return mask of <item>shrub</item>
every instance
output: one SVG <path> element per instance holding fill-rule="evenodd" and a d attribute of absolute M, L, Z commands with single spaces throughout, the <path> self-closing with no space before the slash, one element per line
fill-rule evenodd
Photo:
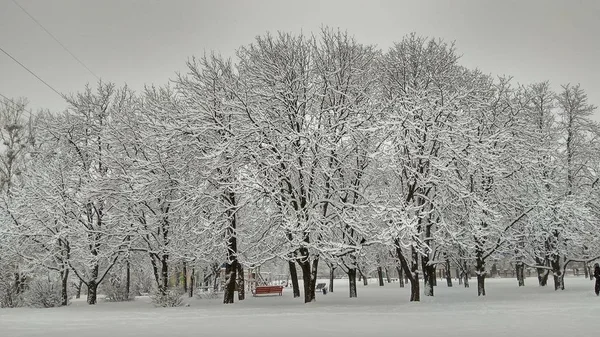
<path fill-rule="evenodd" d="M 28 306 L 42 308 L 48 308 L 62 306 L 61 290 L 60 283 L 46 279 L 35 279 L 29 283 L 29 285 L 24 295 L 24 304 Z"/>
<path fill-rule="evenodd" d="M 165 294 L 161 294 L 160 292 L 156 292 L 151 296 L 152 302 L 155 306 L 160 307 L 178 307 L 183 305 L 183 292 L 179 289 L 170 289 L 165 292 Z"/>
<path fill-rule="evenodd" d="M 112 277 L 104 284 L 103 291 L 106 296 L 106 301 L 117 302 L 129 301 L 133 299 L 132 292 L 127 293 L 126 283 L 118 277 Z"/>

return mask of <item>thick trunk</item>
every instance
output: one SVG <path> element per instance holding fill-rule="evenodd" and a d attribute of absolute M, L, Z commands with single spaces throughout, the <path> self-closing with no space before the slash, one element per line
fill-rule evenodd
<path fill-rule="evenodd" d="M 406 276 L 409 280 L 411 284 L 411 292 L 410 301 L 420 301 L 420 290 L 418 274 L 418 259 L 419 255 L 413 246 L 411 254 L 411 260 L 410 267 L 403 254 L 398 241 L 396 241 L 396 249 L 397 255 L 400 261 L 401 266 Z"/>
<path fill-rule="evenodd" d="M 470 287 L 469 283 L 470 277 L 470 270 L 468 265 L 466 261 L 464 261 L 463 264 L 463 281 L 465 289 Z"/>
<path fill-rule="evenodd" d="M 334 290 L 334 285 L 333 287 L 334 279 L 335 267 L 332 263 L 332 265 L 330 265 L 330 270 L 328 290 L 331 294 Z"/>
<path fill-rule="evenodd" d="M 586 279 L 589 278 L 589 272 L 587 263 L 584 263 L 583 266 L 584 272 L 584 276 Z"/>
<path fill-rule="evenodd" d="M 453 286 L 452 281 L 451 271 L 450 260 L 448 259 L 446 259 L 445 264 L 446 278 L 448 288 Z"/>
<path fill-rule="evenodd" d="M 159 290 L 162 295 L 166 294 L 168 287 L 168 255 L 163 255 L 161 261 L 161 271 L 160 276 L 161 282 L 159 286 Z"/>
<path fill-rule="evenodd" d="M 95 305 L 97 302 L 97 291 L 98 285 L 97 280 L 99 273 L 99 266 L 95 265 L 93 269 L 92 267 L 91 274 L 91 280 L 87 282 L 88 293 L 87 302 L 90 305 Z"/>
<path fill-rule="evenodd" d="M 459 283 L 459 285 L 462 285 L 463 283 L 462 275 L 459 268 L 457 266 L 456 271 L 456 275 L 458 279 Z"/>
<path fill-rule="evenodd" d="M 311 265 L 308 259 L 308 253 L 306 250 L 305 254 L 301 254 L 302 258 L 298 263 L 302 271 L 304 290 L 304 297 L 305 303 L 307 303 L 315 301 L 315 291 L 313 286 L 311 269 Z"/>
<path fill-rule="evenodd" d="M 524 286 L 525 286 L 525 282 L 524 267 L 525 267 L 524 263 L 519 261 L 519 262 L 516 263 L 516 275 L 519 287 Z"/>
<path fill-rule="evenodd" d="M 397 266 L 396 269 L 397 269 L 399 284 L 400 287 L 403 288 L 405 286 L 404 279 L 403 271 L 401 266 Z"/>
<path fill-rule="evenodd" d="M 536 268 L 538 281 L 539 286 L 546 286 L 547 284 L 548 277 L 549 273 L 547 269 L 541 268 Z M 541 266 L 541 265 L 548 266 L 549 264 L 548 260 L 547 258 L 543 260 L 539 258 L 536 257 L 536 263 Z"/>
<path fill-rule="evenodd" d="M 90 305 L 95 305 L 97 302 L 97 291 L 98 285 L 95 280 L 92 280 L 87 283 L 88 292 L 87 293 L 87 303 Z"/>
<path fill-rule="evenodd" d="M 61 273 L 61 305 L 63 306 L 67 306 L 68 304 L 68 285 L 69 269 L 64 269 Z"/>
<path fill-rule="evenodd" d="M 293 292 L 293 297 L 295 298 L 300 297 L 300 292 L 298 278 L 296 267 L 295 263 L 292 261 L 288 262 L 289 266 L 290 276 L 292 284 Z"/>
<path fill-rule="evenodd" d="M 182 281 L 183 285 L 183 289 L 187 294 L 188 289 L 188 285 L 187 278 L 188 274 L 187 269 L 187 264 L 184 260 L 183 265 L 183 273 L 182 271 L 183 277 Z"/>
<path fill-rule="evenodd" d="M 245 290 L 244 271 L 242 265 L 238 263 L 237 283 L 238 295 L 238 300 L 242 301 L 243 300 L 245 299 Z"/>
<path fill-rule="evenodd" d="M 189 293 L 189 297 L 193 297 L 194 295 L 194 288 L 196 287 L 195 274 L 195 268 L 192 268 L 191 274 L 190 277 Z"/>
<path fill-rule="evenodd" d="M 352 298 L 356 298 L 357 296 L 357 279 L 356 281 L 357 272 L 356 268 L 349 268 L 347 272 L 349 283 L 349 297 Z"/>
<path fill-rule="evenodd" d="M 558 255 L 554 255 L 551 261 L 551 264 L 553 275 L 555 290 L 564 290 L 564 276 L 561 269 L 560 256 Z"/>
<path fill-rule="evenodd" d="M 478 296 L 484 296 L 486 295 L 485 288 L 485 272 L 484 272 L 481 274 L 478 273 L 477 277 L 478 291 Z"/>
<path fill-rule="evenodd" d="M 391 283 L 391 277 L 389 271 L 389 270 L 386 266 L 385 271 L 386 279 L 387 283 Z"/>
<path fill-rule="evenodd" d="M 236 284 L 238 264 L 237 259 L 235 259 L 229 263 L 226 264 L 225 278 L 224 289 L 224 297 L 223 304 L 229 304 L 234 303 L 235 288 Z"/>
<path fill-rule="evenodd" d="M 476 270 L 477 278 L 478 292 L 478 296 L 484 296 L 486 295 L 485 290 L 485 278 L 486 274 L 485 261 L 483 257 L 483 251 L 477 248 L 476 253 Z"/>
<path fill-rule="evenodd" d="M 379 266 L 377 269 L 378 275 L 379 286 L 384 286 L 383 271 L 382 267 Z"/>
<path fill-rule="evenodd" d="M 435 268 L 433 265 L 429 265 L 429 258 L 426 256 L 422 256 L 421 262 L 422 266 L 424 283 L 424 296 L 434 296 L 434 284 L 436 277 L 435 272 Z"/>

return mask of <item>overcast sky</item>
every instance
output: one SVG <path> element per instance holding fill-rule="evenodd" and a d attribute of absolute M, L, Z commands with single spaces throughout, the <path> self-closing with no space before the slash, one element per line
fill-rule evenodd
<path fill-rule="evenodd" d="M 279 31 L 315 33 L 324 25 L 349 31 L 362 43 L 375 44 L 384 50 L 410 32 L 455 42 L 463 65 L 496 75 L 512 75 L 520 84 L 550 80 L 554 87 L 567 83 L 581 83 L 593 104 L 600 105 L 600 1 L 594 0 L 519 0 L 376 1 L 291 1 L 275 0 L 269 1 L 114 0 L 16 0 L 23 7 L 103 80 L 114 82 L 119 85 L 126 83 L 138 91 L 146 84 L 164 84 L 178 71 L 184 70 L 186 59 L 213 50 L 230 57 L 239 46 L 251 43 L 256 35 Z M 0 47 L 10 53 L 60 92 L 65 93 L 80 91 L 86 83 L 93 83 L 97 80 L 53 40 L 11 0 L 0 0 Z M 0 94 L 10 97 L 28 97 L 32 109 L 45 108 L 61 111 L 66 105 L 62 99 L 0 51 Z"/>

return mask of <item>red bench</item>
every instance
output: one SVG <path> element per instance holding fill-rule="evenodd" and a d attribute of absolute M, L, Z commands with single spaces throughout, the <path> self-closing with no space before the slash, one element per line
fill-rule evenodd
<path fill-rule="evenodd" d="M 283 287 L 284 286 L 258 286 L 252 291 L 254 296 L 266 294 L 278 294 L 282 297 Z"/>

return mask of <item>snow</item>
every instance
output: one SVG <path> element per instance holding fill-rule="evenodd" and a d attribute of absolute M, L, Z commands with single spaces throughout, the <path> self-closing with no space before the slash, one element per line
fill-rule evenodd
<path fill-rule="evenodd" d="M 317 303 L 304 304 L 302 299 L 292 299 L 291 289 L 285 288 L 283 296 L 250 298 L 227 306 L 220 303 L 222 299 L 190 299 L 188 307 L 170 308 L 154 308 L 147 297 L 138 297 L 135 301 L 126 303 L 110 303 L 101 301 L 95 306 L 88 306 L 83 299 L 74 301 L 69 307 L 48 309 L 21 308 L 17 309 L 0 309 L 0 337 L 38 336 L 53 337 L 83 336 L 88 337 L 215 336 L 260 337 L 271 336 L 445 336 L 478 337 L 509 336 L 594 336 L 600 328 L 600 298 L 593 294 L 593 282 L 582 278 L 566 278 L 566 290 L 555 292 L 552 286 L 538 288 L 536 278 L 526 278 L 526 287 L 518 288 L 516 279 L 492 279 L 486 281 L 488 297 L 477 297 L 476 281 L 472 280 L 471 288 L 466 289 L 457 284 L 452 288 L 447 288 L 444 281 L 438 281 L 434 297 L 423 297 L 420 303 L 408 303 L 409 288 L 400 288 L 396 282 L 379 287 L 373 279 L 368 287 L 358 286 L 358 298 L 348 299 L 347 280 L 336 280 L 334 293 L 317 294 Z"/>

